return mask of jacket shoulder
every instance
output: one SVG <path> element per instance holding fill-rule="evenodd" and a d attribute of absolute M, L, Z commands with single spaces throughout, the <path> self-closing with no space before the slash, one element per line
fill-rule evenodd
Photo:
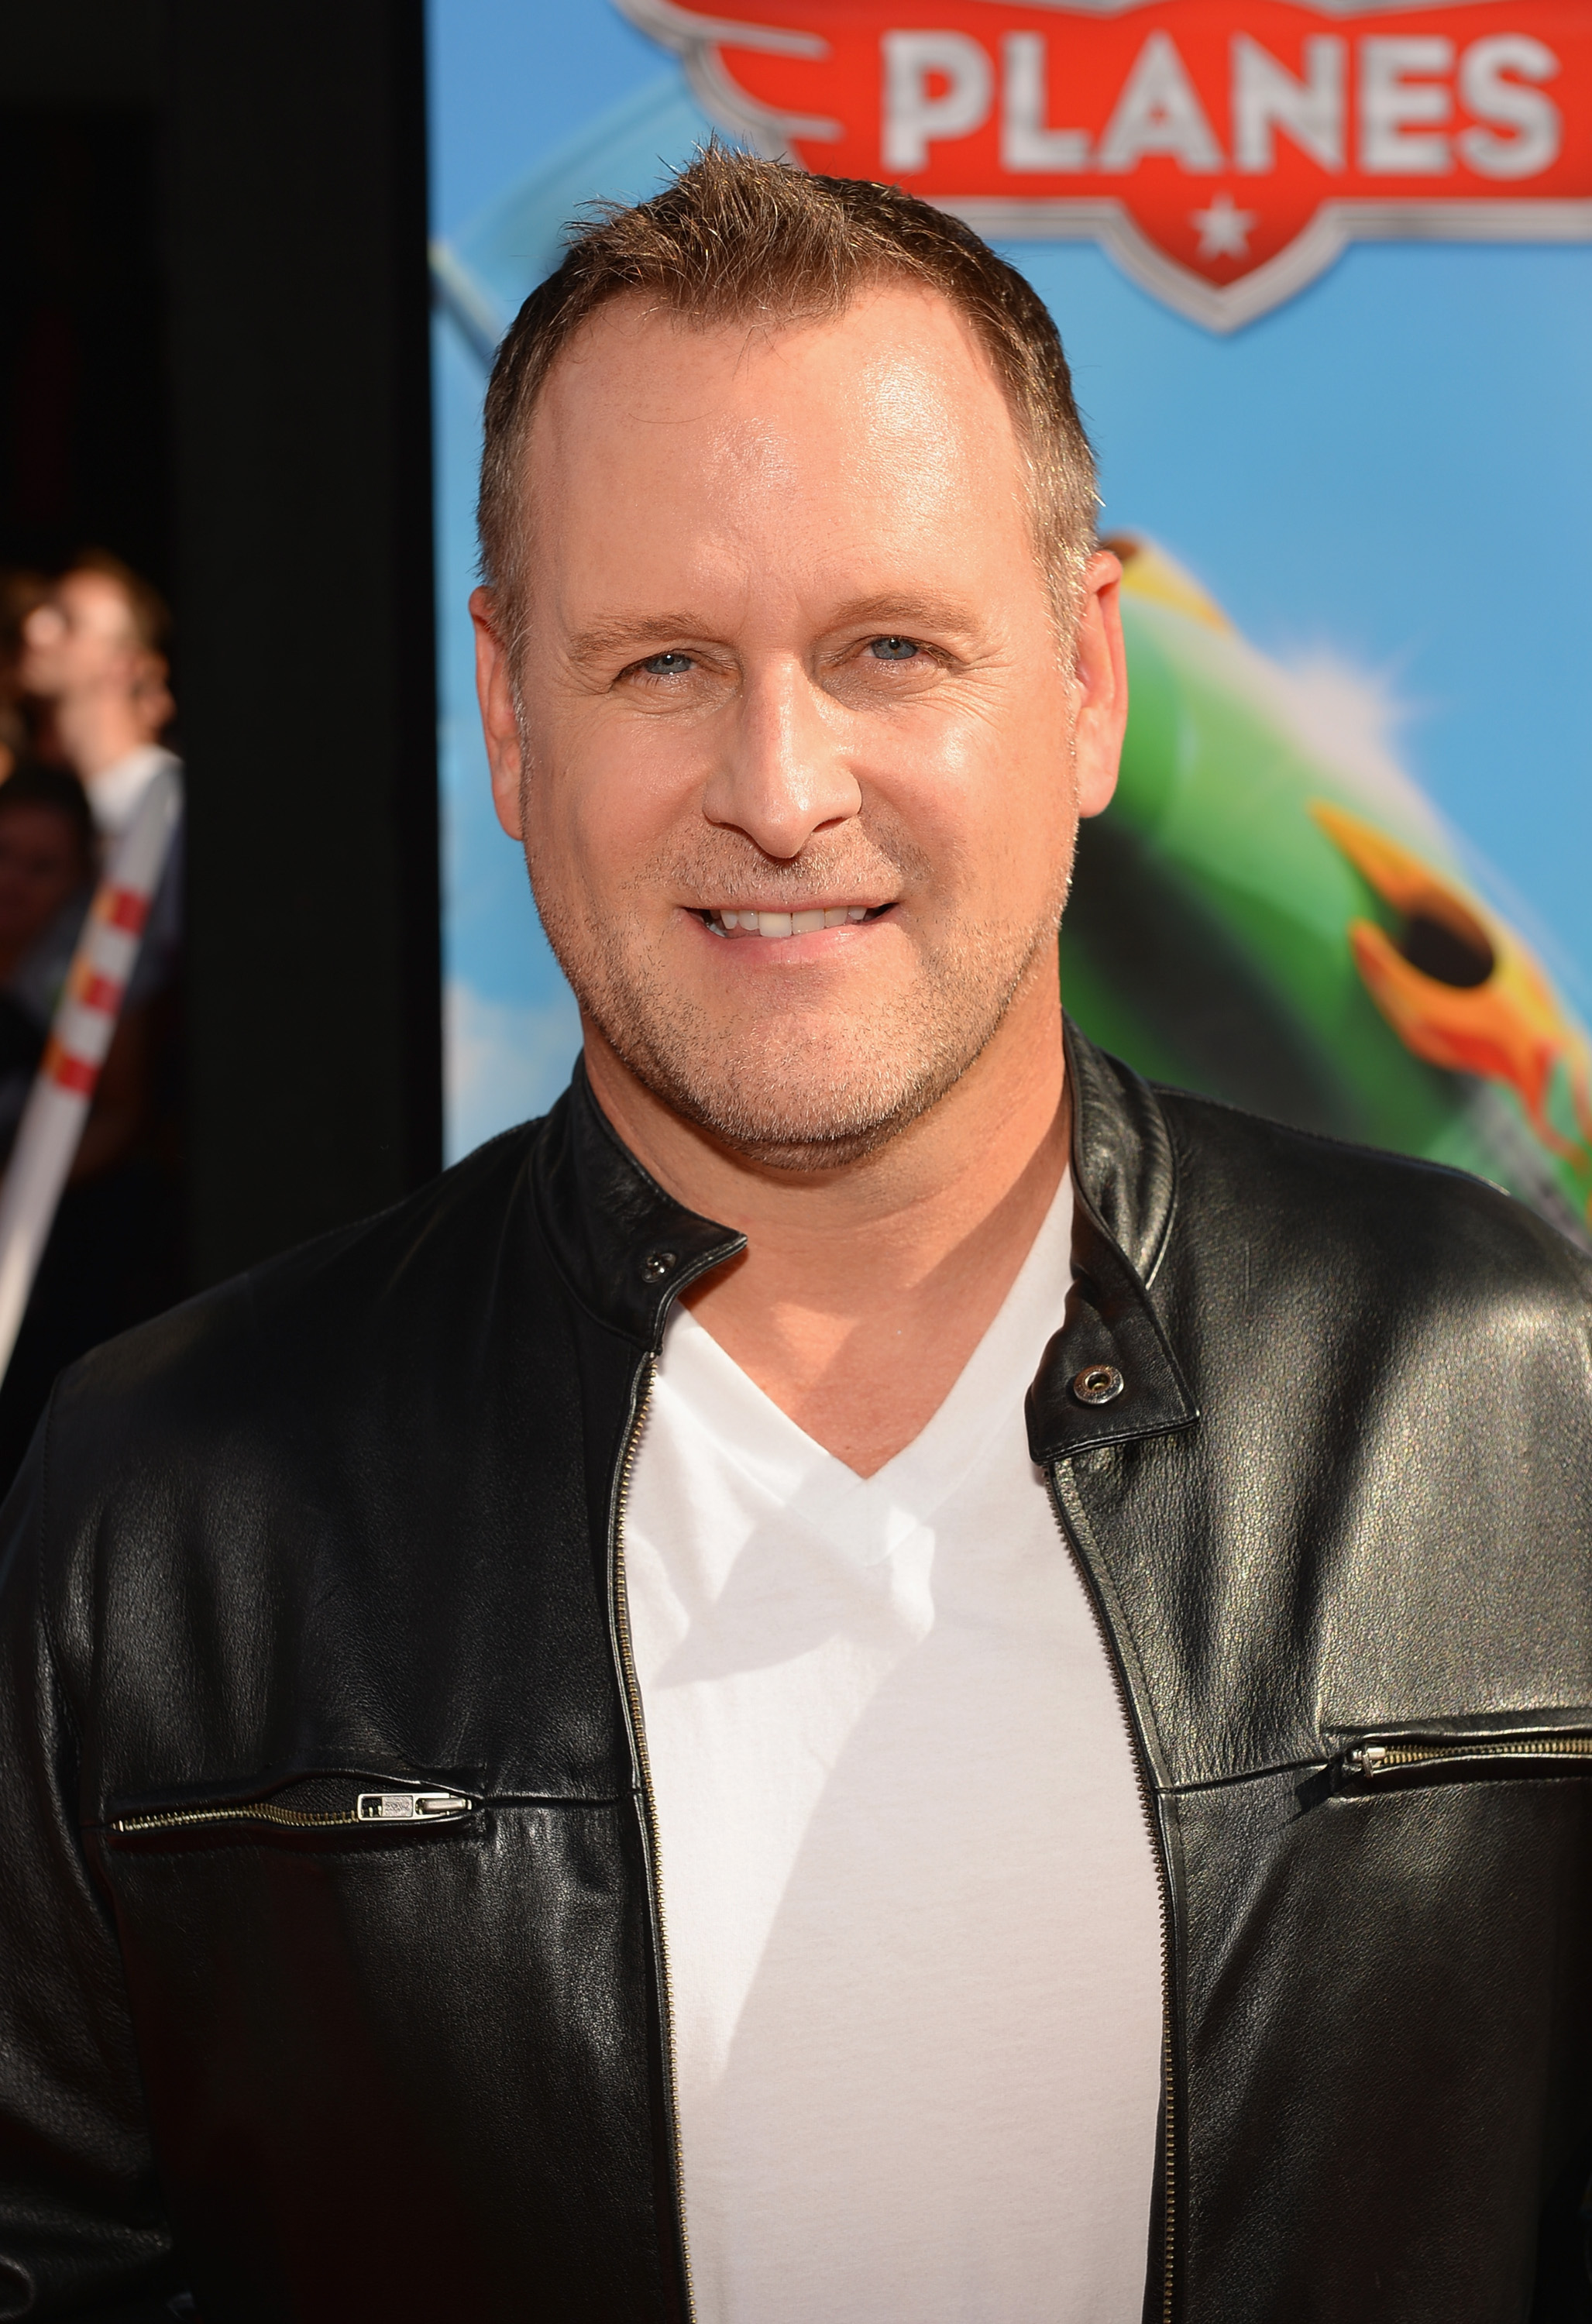
<path fill-rule="evenodd" d="M 440 1335 L 476 1294 L 484 1296 L 511 1236 L 519 1267 L 535 1266 L 538 1239 L 523 1231 L 530 1207 L 528 1167 L 543 1124 L 539 1120 L 504 1132 L 390 1209 L 284 1252 L 98 1347 L 64 1372 L 52 1406 L 52 1434 L 76 1438 L 88 1421 L 124 1447 L 173 1423 L 201 1430 L 207 1416 L 235 1415 L 271 1384 L 343 1381 L 380 1346 L 395 1355 L 410 1335 Z"/>
<path fill-rule="evenodd" d="M 1464 1284 L 1565 1300 L 1582 1311 L 1592 1294 L 1592 1254 L 1505 1191 L 1461 1169 L 1301 1130 L 1188 1092 L 1155 1087 L 1176 1161 L 1181 1232 L 1173 1240 L 1241 1239 L 1250 1249 L 1258 1244 L 1287 1273 L 1299 1265 L 1335 1270 L 1340 1279 L 1380 1277 L 1390 1297 L 1427 1286 L 1453 1292 Z"/>

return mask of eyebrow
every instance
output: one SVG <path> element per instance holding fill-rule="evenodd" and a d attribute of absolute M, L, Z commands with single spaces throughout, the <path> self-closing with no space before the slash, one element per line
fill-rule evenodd
<path fill-rule="evenodd" d="M 639 614 L 617 614 L 575 633 L 567 641 L 566 650 L 571 659 L 579 663 L 599 659 L 617 650 L 629 652 L 685 638 L 705 638 L 712 635 L 712 625 L 700 617 L 690 613 Z"/>
<path fill-rule="evenodd" d="M 616 614 L 576 632 L 567 641 L 566 652 L 577 664 L 603 659 L 613 651 L 632 652 L 691 639 L 712 640 L 715 635 L 714 625 L 699 614 L 689 613 Z M 971 609 L 964 603 L 943 595 L 890 592 L 854 600 L 836 609 L 827 626 L 831 631 L 863 624 L 877 623 L 883 629 L 910 630 L 915 626 L 954 630 L 964 629 L 971 623 Z"/>
<path fill-rule="evenodd" d="M 952 629 L 967 626 L 972 617 L 972 610 L 965 602 L 940 594 L 892 592 L 856 600 L 839 609 L 832 627 L 843 628 L 864 622 L 910 627 L 915 624 Z"/>

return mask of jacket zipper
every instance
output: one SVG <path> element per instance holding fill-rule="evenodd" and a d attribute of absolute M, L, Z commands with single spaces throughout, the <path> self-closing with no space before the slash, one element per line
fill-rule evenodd
<path fill-rule="evenodd" d="M 1455 1738 L 1444 1740 L 1411 1738 L 1385 1743 L 1366 1742 L 1344 1751 L 1340 1763 L 1347 1772 L 1367 1780 L 1400 1769 L 1446 1762 L 1500 1759 L 1592 1759 L 1592 1735 L 1558 1736 L 1544 1733 L 1534 1737 Z"/>
<path fill-rule="evenodd" d="M 666 2119 L 674 2163 L 674 2204 L 680 2252 L 687 2324 L 695 2313 L 684 2192 L 685 2172 L 678 2103 L 677 2049 L 672 2009 L 658 1819 L 629 1614 L 623 1530 L 633 1466 L 650 1399 L 656 1368 L 650 1356 L 633 1395 L 632 1414 L 621 1466 L 612 1522 L 611 1564 L 614 1633 L 633 1757 L 639 1780 L 657 1960 L 657 1980 L 664 2057 Z"/>
<path fill-rule="evenodd" d="M 131 1835 L 233 1821 L 255 1821 L 292 1828 L 320 1828 L 382 1822 L 446 1821 L 475 1812 L 474 1803 L 463 1795 L 439 1790 L 421 1792 L 372 1791 L 359 1794 L 353 1810 L 315 1811 L 281 1806 L 270 1801 L 152 1812 L 116 1820 L 110 1828 L 118 1834 Z"/>
<path fill-rule="evenodd" d="M 1175 2149 L 1175 2075 L 1173 2048 L 1172 1901 L 1171 1877 L 1150 1778 L 1132 1704 L 1131 1693 L 1115 1637 L 1101 1608 L 1092 1575 L 1067 1522 L 1061 1502 L 1057 1462 L 1049 1471 L 1052 1506 L 1066 1551 L 1081 1581 L 1105 1655 L 1129 1743 L 1139 1796 L 1157 1877 L 1163 2015 L 1162 2091 L 1164 2123 L 1162 2163 L 1164 2178 L 1161 2324 L 1173 2324 L 1176 2208 Z"/>

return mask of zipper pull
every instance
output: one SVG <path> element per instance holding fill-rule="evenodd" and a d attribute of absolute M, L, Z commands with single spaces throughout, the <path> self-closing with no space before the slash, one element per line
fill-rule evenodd
<path fill-rule="evenodd" d="M 1388 1756 L 1387 1747 L 1380 1745 L 1363 1745 L 1345 1754 L 1343 1764 L 1348 1772 L 1361 1776 L 1374 1773 L 1382 1766 Z"/>
<path fill-rule="evenodd" d="M 361 1793 L 355 1806 L 359 1821 L 409 1821 L 453 1818 L 473 1812 L 473 1803 L 466 1797 L 444 1791 L 420 1792 L 390 1791 Z"/>

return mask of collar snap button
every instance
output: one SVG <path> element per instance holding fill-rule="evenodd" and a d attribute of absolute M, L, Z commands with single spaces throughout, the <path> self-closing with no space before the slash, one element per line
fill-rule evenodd
<path fill-rule="evenodd" d="M 655 1284 L 662 1281 L 672 1272 L 676 1263 L 676 1255 L 669 1250 L 655 1250 L 647 1254 L 641 1263 L 640 1272 L 645 1282 Z"/>
<path fill-rule="evenodd" d="M 1073 1379 L 1071 1384 L 1072 1394 L 1080 1403 L 1092 1406 L 1103 1406 L 1114 1400 L 1124 1390 L 1125 1379 L 1119 1370 L 1109 1364 L 1092 1364 L 1084 1368 Z"/>

